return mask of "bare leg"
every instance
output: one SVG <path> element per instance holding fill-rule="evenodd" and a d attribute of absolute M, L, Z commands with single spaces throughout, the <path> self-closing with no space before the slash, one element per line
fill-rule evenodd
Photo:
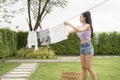
<path fill-rule="evenodd" d="M 83 80 L 87 80 L 87 71 L 86 66 L 85 55 L 81 54 L 80 56 L 82 67 L 82 76 Z"/>
<path fill-rule="evenodd" d="M 86 67 L 90 74 L 92 78 L 92 80 L 97 80 L 97 77 L 95 72 L 92 66 L 92 61 L 93 55 L 91 54 L 89 54 L 85 56 L 86 66 Z"/>

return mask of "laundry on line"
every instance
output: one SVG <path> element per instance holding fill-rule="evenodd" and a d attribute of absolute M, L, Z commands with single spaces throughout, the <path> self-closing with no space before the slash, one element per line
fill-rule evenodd
<path fill-rule="evenodd" d="M 63 24 L 60 24 L 51 28 L 43 30 L 40 30 L 38 34 L 38 35 L 37 37 L 37 32 L 35 31 L 29 31 L 27 39 L 28 43 L 27 44 L 28 48 L 32 48 L 30 47 L 35 46 L 35 50 L 38 50 L 38 43 L 37 39 L 39 39 L 41 43 L 42 47 L 43 46 L 56 43 L 62 41 L 69 38 L 67 37 L 68 35 L 68 29 L 69 31 L 68 27 L 64 26 L 64 22 Z"/>
<path fill-rule="evenodd" d="M 50 35 L 52 45 L 54 43 L 55 43 L 59 42 L 63 40 L 68 39 L 67 37 L 68 35 L 68 29 L 69 31 L 68 26 L 67 28 L 64 24 L 60 24 L 51 28 L 49 28 L 50 33 L 49 37 Z"/>
<path fill-rule="evenodd" d="M 64 27 L 64 24 L 60 24 L 58 25 L 48 29 L 42 30 L 41 30 L 39 34 L 41 36 L 39 36 L 41 44 L 42 45 L 47 45 L 59 42 L 63 40 L 67 39 L 68 33 L 68 29 L 65 25 Z"/>
<path fill-rule="evenodd" d="M 33 46 L 35 46 L 35 50 L 38 50 L 38 46 L 37 35 L 36 31 L 29 31 L 27 39 L 27 47 L 30 48 Z"/>
<path fill-rule="evenodd" d="M 38 37 L 41 43 L 41 45 L 45 46 L 43 45 L 49 45 L 51 43 L 49 33 L 50 35 L 49 29 L 47 29 L 39 31 Z"/>

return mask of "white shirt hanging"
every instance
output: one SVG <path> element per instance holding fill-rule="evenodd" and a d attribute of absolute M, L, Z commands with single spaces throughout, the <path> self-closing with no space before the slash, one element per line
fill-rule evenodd
<path fill-rule="evenodd" d="M 67 39 L 68 33 L 68 29 L 69 31 L 68 26 L 67 28 L 64 24 L 60 24 L 54 27 L 50 28 L 49 27 L 50 34 L 49 35 L 51 40 L 51 44 L 59 42 L 63 40 Z"/>
<path fill-rule="evenodd" d="M 37 37 L 36 31 L 29 31 L 27 39 L 28 43 L 27 42 L 27 47 L 30 48 L 33 46 L 35 46 L 35 50 L 38 50 L 38 46 Z"/>

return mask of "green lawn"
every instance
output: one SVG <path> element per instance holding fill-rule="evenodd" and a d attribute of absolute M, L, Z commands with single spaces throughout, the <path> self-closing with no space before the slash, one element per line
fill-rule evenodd
<path fill-rule="evenodd" d="M 67 71 L 71 71 L 80 72 L 81 70 L 81 64 L 79 63 L 73 62 L 75 63 L 40 63 L 39 67 L 36 71 L 30 78 L 30 80 L 61 80 L 60 76 L 60 72 L 63 70 Z M 93 65 L 97 74 L 98 78 L 98 80 L 120 80 L 120 57 L 118 58 L 94 58 L 93 63 Z M 90 74 L 88 77 L 88 80 L 91 80 Z"/>
<path fill-rule="evenodd" d="M 18 66 L 19 65 L 21 64 L 19 63 L 10 63 L 4 62 L 0 62 L 0 76 L 1 76 L 12 69 Z"/>

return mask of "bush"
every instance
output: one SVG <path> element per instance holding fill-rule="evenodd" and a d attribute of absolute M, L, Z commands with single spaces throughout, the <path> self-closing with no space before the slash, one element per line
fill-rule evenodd
<path fill-rule="evenodd" d="M 120 53 L 120 48 L 119 50 L 120 44 L 119 46 L 120 42 L 120 33 L 116 32 L 111 32 L 113 33 L 105 33 L 99 34 L 98 42 L 97 49 L 97 54 L 110 55 L 114 55 L 112 54 L 116 55 L 119 55 Z"/>
<path fill-rule="evenodd" d="M 17 45 L 16 32 L 12 31 L 8 29 L 0 29 L 0 57 L 6 57 L 11 56 L 15 54 L 17 50 Z"/>
<path fill-rule="evenodd" d="M 61 41 L 61 42 L 50 45 L 51 49 L 55 51 L 56 54 L 61 55 L 79 55 L 80 53 L 79 49 L 80 51 L 80 41 L 76 33 L 74 33 L 70 35 L 67 40 Z"/>
<path fill-rule="evenodd" d="M 109 37 L 109 34 L 107 33 L 103 33 L 99 35 L 98 46 L 98 52 L 96 53 L 100 54 L 104 54 L 105 55 L 110 53 L 111 51 L 110 52 L 111 48 Z"/>
<path fill-rule="evenodd" d="M 96 54 L 104 55 L 119 54 L 120 54 L 120 48 L 119 50 L 120 44 L 119 46 L 120 42 L 120 34 L 116 32 L 111 32 L 113 33 L 102 33 L 97 36 L 96 35 L 95 33 L 92 39 L 92 41 L 94 48 L 95 54 L 98 55 Z M 56 51 L 54 52 L 58 55 L 78 55 L 80 54 L 79 49 L 80 51 L 80 41 L 76 33 L 72 33 L 74 34 L 70 34 L 67 40 L 66 40 L 53 44 L 50 45 L 51 49 L 51 50 Z M 27 32 L 19 32 L 17 37 L 18 43 L 18 45 L 19 49 L 25 47 L 27 43 Z M 40 44 L 39 47 L 41 47 Z"/>
<path fill-rule="evenodd" d="M 16 55 L 19 57 L 31 58 L 49 58 L 51 57 L 48 57 L 52 55 L 47 56 L 46 51 L 47 53 L 47 49 L 40 48 L 38 49 L 41 49 L 35 52 L 34 50 L 30 49 L 24 49 L 25 45 L 26 47 L 27 41 L 28 32 L 23 32 L 21 31 L 17 32 L 17 33 L 8 29 L 0 29 L 0 58 L 3 57 L 8 57 L 13 55 L 18 51 L 16 50 L 20 50 L 17 52 L 21 53 Z M 110 55 L 114 55 L 112 54 L 117 55 L 115 54 L 119 55 L 120 53 L 120 48 L 119 50 L 120 46 L 120 33 L 116 32 L 111 32 L 113 33 L 102 33 L 97 36 L 94 33 L 94 37 L 92 39 L 93 47 L 94 45 L 95 54 Z M 50 45 L 51 49 L 51 54 L 54 53 L 53 51 L 52 53 L 52 50 L 55 51 L 56 54 L 59 55 L 79 55 L 80 53 L 80 41 L 76 33 L 72 33 L 74 34 L 69 35 L 68 39 L 57 43 L 56 44 L 52 44 Z M 40 43 L 39 42 L 39 47 L 41 47 Z M 46 54 L 45 57 L 43 54 Z M 40 56 L 42 55 L 42 57 Z"/>
<path fill-rule="evenodd" d="M 17 46 L 18 44 L 17 48 L 19 49 L 24 48 L 27 44 L 27 40 L 28 32 L 24 32 L 20 31 L 18 32 L 17 33 L 17 42 L 18 42 Z"/>
<path fill-rule="evenodd" d="M 47 51 L 49 50 L 45 47 L 40 47 L 39 50 L 35 51 L 34 48 L 27 49 L 23 48 L 18 51 L 17 56 L 17 57 L 21 58 L 25 58 L 36 59 L 54 59 L 56 57 L 54 51 L 51 50 Z"/>
<path fill-rule="evenodd" d="M 10 55 L 10 48 L 8 46 L 4 45 L 0 45 L 0 58 L 3 58 L 11 56 Z"/>
<path fill-rule="evenodd" d="M 111 46 L 111 52 L 109 53 L 114 54 L 120 54 L 120 48 L 119 50 L 120 46 L 120 34 L 116 32 L 111 33 L 109 34 L 109 38 Z"/>
<path fill-rule="evenodd" d="M 97 38 L 95 34 L 93 34 L 93 36 L 91 40 L 94 48 L 94 54 L 97 54 L 98 47 L 97 46 Z"/>

